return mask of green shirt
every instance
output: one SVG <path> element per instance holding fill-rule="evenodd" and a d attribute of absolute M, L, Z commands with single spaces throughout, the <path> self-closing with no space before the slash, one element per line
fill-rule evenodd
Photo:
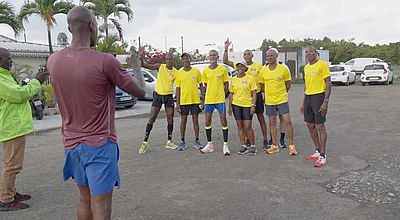
<path fill-rule="evenodd" d="M 40 82 L 36 79 L 31 80 L 28 84 L 24 86 L 20 86 L 14 79 L 9 71 L 5 69 L 0 67 L 0 142 L 4 142 L 27 134 L 32 132 L 33 128 L 31 108 L 28 100 L 37 93 L 41 90 L 41 86 Z"/>

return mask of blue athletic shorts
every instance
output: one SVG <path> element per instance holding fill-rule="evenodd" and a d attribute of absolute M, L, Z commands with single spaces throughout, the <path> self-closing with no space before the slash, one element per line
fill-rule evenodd
<path fill-rule="evenodd" d="M 224 115 L 226 114 L 226 108 L 225 103 L 218 103 L 214 104 L 205 104 L 205 113 L 212 113 L 216 108 L 219 113 L 219 114 Z"/>
<path fill-rule="evenodd" d="M 120 182 L 118 163 L 119 157 L 119 149 L 117 144 L 109 140 L 107 143 L 99 147 L 90 146 L 83 143 L 78 144 L 74 149 L 68 150 L 65 151 L 65 162 L 63 171 L 64 181 L 67 181 L 71 176 L 78 185 L 85 185 L 89 187 L 91 195 L 95 196 L 104 194 L 112 191 L 114 186 L 119 186 Z"/>

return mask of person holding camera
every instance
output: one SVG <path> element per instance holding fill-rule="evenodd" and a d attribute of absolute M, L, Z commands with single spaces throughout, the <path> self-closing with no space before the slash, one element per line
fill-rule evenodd
<path fill-rule="evenodd" d="M 22 86 L 18 84 L 11 74 L 10 69 L 13 63 L 10 52 L 6 49 L 0 47 L 0 140 L 3 144 L 3 148 L 2 169 L 0 183 L 0 211 L 12 211 L 29 208 L 29 205 L 21 202 L 31 199 L 31 195 L 23 195 L 17 192 L 15 188 L 16 175 L 22 170 L 26 140 L 26 135 L 33 131 L 33 127 L 31 109 L 28 100 L 41 90 L 41 83 L 45 82 L 48 72 L 40 72 L 26 85 Z"/>

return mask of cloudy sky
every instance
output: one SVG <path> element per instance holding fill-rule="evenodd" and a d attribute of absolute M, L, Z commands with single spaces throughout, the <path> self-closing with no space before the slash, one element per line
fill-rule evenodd
<path fill-rule="evenodd" d="M 235 51 L 242 51 L 247 48 L 253 49 L 260 47 L 262 40 L 266 38 L 278 41 L 284 38 L 291 39 L 315 38 L 320 39 L 326 36 L 332 39 L 346 39 L 355 38 L 356 43 L 381 44 L 400 41 L 400 15 L 399 11 L 400 1 L 396 0 L 331 0 L 327 1 L 309 0 L 250 0 L 245 1 L 215 0 L 131 0 L 131 6 L 135 16 L 129 24 L 125 16 L 121 16 L 125 40 L 132 44 L 137 43 L 137 37 L 141 37 L 142 43 L 148 43 L 162 50 L 171 47 L 175 47 L 180 51 L 182 35 L 184 40 L 184 51 L 190 51 L 199 48 L 202 53 L 221 46 L 228 36 L 232 40 Z M 46 27 L 39 17 L 33 15 L 25 25 L 27 41 L 47 43 Z M 56 15 L 57 24 L 51 32 L 54 40 L 59 32 L 68 32 L 65 15 Z M 0 25 L 0 33 L 9 37 L 13 37 L 13 33 L 10 28 L 5 25 Z M 4 0 L 11 2 L 18 12 L 24 0 Z M 18 40 L 24 40 L 21 35 Z M 204 46 L 208 44 L 216 46 Z M 80 2 L 75 0 L 75 4 Z"/>

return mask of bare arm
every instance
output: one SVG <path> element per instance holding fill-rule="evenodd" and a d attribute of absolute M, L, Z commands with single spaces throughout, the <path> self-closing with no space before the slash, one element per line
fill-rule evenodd
<path fill-rule="evenodd" d="M 324 101 L 320 108 L 320 110 L 319 110 L 322 116 L 325 116 L 327 113 L 328 109 L 328 105 L 329 99 L 331 92 L 331 82 L 330 77 L 327 77 L 324 79 L 326 84 L 325 92 L 325 96 Z"/>
<path fill-rule="evenodd" d="M 223 56 L 223 63 L 230 66 L 234 68 L 234 64 L 233 62 L 228 60 L 228 51 L 229 47 L 232 42 L 229 42 L 229 37 L 226 42 L 225 40 L 225 48 Z"/>
<path fill-rule="evenodd" d="M 229 92 L 229 83 L 228 82 L 224 82 L 224 87 L 225 97 Z"/>
<path fill-rule="evenodd" d="M 260 83 L 259 86 L 260 84 L 260 91 L 263 92 L 264 92 L 264 83 Z"/>
<path fill-rule="evenodd" d="M 232 105 L 233 97 L 233 93 L 230 93 L 228 97 L 228 114 L 231 115 L 232 115 Z"/>
<path fill-rule="evenodd" d="M 291 87 L 291 80 L 287 80 L 289 81 L 285 81 L 286 91 L 289 92 L 289 90 Z"/>
<path fill-rule="evenodd" d="M 180 87 L 176 87 L 176 111 L 180 113 L 180 96 L 181 90 L 180 92 Z"/>
<path fill-rule="evenodd" d="M 205 86 L 204 88 L 203 83 L 201 83 L 199 84 L 200 88 L 200 95 L 201 105 L 202 109 L 204 107 L 205 93 Z"/>
<path fill-rule="evenodd" d="M 142 98 L 145 96 L 145 83 L 144 78 L 141 72 L 140 61 L 140 60 L 138 56 L 139 55 L 133 54 L 131 56 L 127 58 L 127 64 L 131 66 L 133 68 L 134 76 L 131 81 L 128 85 L 121 89 L 130 94 L 134 96 L 136 96 Z"/>

